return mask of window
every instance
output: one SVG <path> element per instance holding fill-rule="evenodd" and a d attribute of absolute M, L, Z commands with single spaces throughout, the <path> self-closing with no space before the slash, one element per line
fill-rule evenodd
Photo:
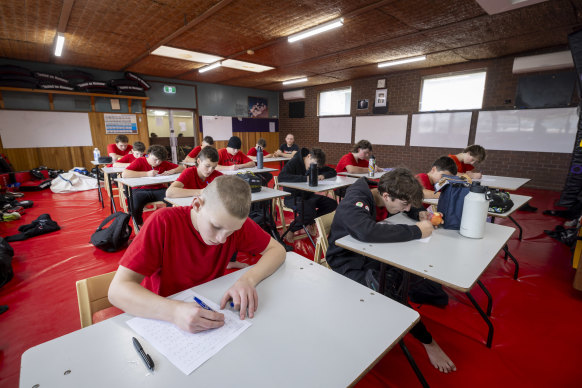
<path fill-rule="evenodd" d="M 450 76 L 428 77 L 424 78 L 422 82 L 422 90 L 419 109 L 421 112 L 426 111 L 458 110 L 471 109 L 478 109 L 482 108 L 486 71 L 469 73 Z"/>
<path fill-rule="evenodd" d="M 318 111 L 320 116 L 348 115 L 350 114 L 351 100 L 351 87 L 347 88 L 323 92 L 319 94 L 319 107 Z"/>

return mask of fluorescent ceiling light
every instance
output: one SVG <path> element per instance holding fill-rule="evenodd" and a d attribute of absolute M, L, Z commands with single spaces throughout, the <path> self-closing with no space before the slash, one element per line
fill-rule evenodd
<path fill-rule="evenodd" d="M 547 1 L 548 0 L 476 0 L 477 3 L 490 15 L 501 13 L 513 10 L 519 8 L 533 5 L 539 3 Z"/>
<path fill-rule="evenodd" d="M 161 56 L 177 59 L 186 60 L 194 62 L 203 63 L 213 63 L 223 58 L 218 56 L 198 52 L 180 49 L 167 46 L 160 46 L 150 54 Z"/>
<path fill-rule="evenodd" d="M 222 66 L 225 67 L 254 72 L 262 72 L 274 69 L 274 67 L 272 67 L 241 61 L 230 59 L 222 61 Z"/>
<path fill-rule="evenodd" d="M 294 79 L 285 81 L 282 82 L 283 85 L 293 84 L 296 83 L 305 82 L 307 81 L 307 77 L 303 77 L 303 78 Z"/>
<path fill-rule="evenodd" d="M 63 33 L 57 33 L 56 38 L 55 52 L 55 56 L 61 56 L 64 45 L 65 38 Z"/>
<path fill-rule="evenodd" d="M 420 56 L 416 57 L 406 58 L 404 59 L 391 61 L 383 62 L 378 64 L 378 67 L 383 67 L 394 66 L 408 63 L 426 60 L 426 56 Z"/>
<path fill-rule="evenodd" d="M 293 42 L 315 35 L 343 25 L 343 18 L 339 18 L 303 31 L 289 36 L 288 38 L 288 42 Z"/>
<path fill-rule="evenodd" d="M 219 61 L 210 65 L 203 67 L 199 69 L 199 73 L 203 73 L 210 70 L 220 67 L 221 65 L 220 61 Z"/>

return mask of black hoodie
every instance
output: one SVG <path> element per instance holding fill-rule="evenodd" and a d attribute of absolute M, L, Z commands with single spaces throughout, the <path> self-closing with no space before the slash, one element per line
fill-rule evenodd
<path fill-rule="evenodd" d="M 305 157 L 309 154 L 309 149 L 305 148 L 301 148 L 299 152 L 298 152 L 286 163 L 278 177 L 279 182 L 307 182 L 308 178 L 308 171 L 305 167 L 305 163 L 303 159 Z M 318 175 L 323 175 L 326 179 L 335 177 L 338 173 L 333 169 L 324 165 L 324 167 L 318 169 Z M 284 190 L 292 194 L 292 196 L 301 196 L 302 192 L 301 190 L 292 189 L 282 186 Z M 303 195 L 307 198 L 316 193 L 304 192 Z"/>
<path fill-rule="evenodd" d="M 347 189 L 345 198 L 339 204 L 334 217 L 329 238 L 329 247 L 326 254 L 326 260 L 334 270 L 358 269 L 362 268 L 367 260 L 372 260 L 335 245 L 335 241 L 349 234 L 354 238 L 360 241 L 374 243 L 403 242 L 421 238 L 421 229 L 415 225 L 396 225 L 376 222 L 376 207 L 373 195 L 365 178 L 360 178 Z M 418 209 L 413 209 L 407 214 L 413 218 L 418 219 Z"/>

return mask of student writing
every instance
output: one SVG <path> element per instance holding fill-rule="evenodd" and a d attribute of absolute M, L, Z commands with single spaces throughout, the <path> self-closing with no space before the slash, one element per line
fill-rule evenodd
<path fill-rule="evenodd" d="M 133 315 L 172 322 L 183 330 L 191 332 L 198 332 L 222 326 L 224 322 L 224 314 L 203 309 L 198 304 L 172 300 L 165 297 L 224 275 L 227 262 L 236 250 L 262 255 L 258 262 L 235 282 L 224 294 L 220 303 L 222 310 L 230 299 L 240 311 L 240 318 L 244 319 L 248 309 L 248 316 L 252 319 L 258 306 L 258 295 L 255 287 L 261 281 L 272 274 L 285 260 L 285 249 L 248 217 L 251 194 L 248 184 L 236 176 L 220 176 L 208 185 L 200 197 L 196 197 L 191 207 L 177 207 L 161 209 L 152 214 L 136 238 L 125 252 L 109 289 L 109 298 L 112 304 Z"/>
<path fill-rule="evenodd" d="M 203 189 L 217 177 L 223 174 L 216 170 L 219 158 L 217 150 L 211 147 L 206 147 L 201 150 L 197 157 L 197 166 L 193 166 L 185 169 L 180 175 L 175 182 L 172 183 L 166 192 L 166 197 L 174 198 L 195 196 L 200 195 Z"/>
<path fill-rule="evenodd" d="M 183 161 L 185 163 L 195 163 L 198 155 L 201 151 L 203 149 L 207 147 L 212 146 L 214 145 L 214 141 L 212 137 L 210 136 L 205 136 L 202 141 L 200 145 L 193 148 L 191 152 L 187 155 Z"/>
<path fill-rule="evenodd" d="M 345 198 L 339 204 L 332 223 L 326 260 L 333 270 L 361 284 L 371 287 L 379 282 L 378 278 L 380 267 L 379 262 L 335 245 L 335 241 L 345 236 L 349 235 L 361 241 L 375 243 L 403 242 L 430 236 L 433 230 L 432 224 L 427 220 L 428 214 L 418 208 L 422 202 L 422 187 L 409 170 L 402 168 L 397 168 L 381 176 L 377 189 L 370 189 L 366 178 L 361 178 L 347 189 Z M 422 322 L 418 322 L 411 330 L 411 334 L 423 344 L 433 366 L 445 373 L 456 370 L 455 365 L 435 341 Z M 377 207 L 385 207 L 388 213 L 392 215 L 402 212 L 408 212 L 408 215 L 418 220 L 417 225 L 395 225 L 376 222 L 376 211 Z M 387 271 L 386 282 L 386 295 L 393 298 L 402 280 L 398 269 L 392 267 Z"/>
<path fill-rule="evenodd" d="M 148 150 L 148 156 L 145 158 L 138 158 L 127 167 L 122 173 L 122 178 L 130 178 L 153 177 L 159 175 L 170 175 L 182 172 L 184 167 L 167 161 L 167 151 L 164 146 L 156 145 L 152 145 Z M 143 224 L 143 208 L 148 202 L 163 201 L 165 196 L 166 188 L 164 183 L 159 185 L 153 185 L 137 187 L 133 189 L 131 198 L 132 200 L 132 216 L 135 222 L 139 225 Z M 168 202 L 167 206 L 172 206 Z"/>

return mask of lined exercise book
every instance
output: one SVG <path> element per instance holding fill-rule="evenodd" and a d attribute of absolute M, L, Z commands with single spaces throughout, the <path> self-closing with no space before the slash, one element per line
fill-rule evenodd
<path fill-rule="evenodd" d="M 172 299 L 187 301 L 194 303 L 194 297 L 198 297 L 214 310 L 223 313 L 225 317 L 225 323 L 223 327 L 198 333 L 191 333 L 183 331 L 173 324 L 168 322 L 136 317 L 126 323 L 138 334 L 143 337 L 148 344 L 153 346 L 187 376 L 209 359 L 248 328 L 253 323 L 247 318 L 241 321 L 238 313 L 230 310 L 220 310 L 218 305 L 191 290 L 186 290 L 176 295 Z"/>

